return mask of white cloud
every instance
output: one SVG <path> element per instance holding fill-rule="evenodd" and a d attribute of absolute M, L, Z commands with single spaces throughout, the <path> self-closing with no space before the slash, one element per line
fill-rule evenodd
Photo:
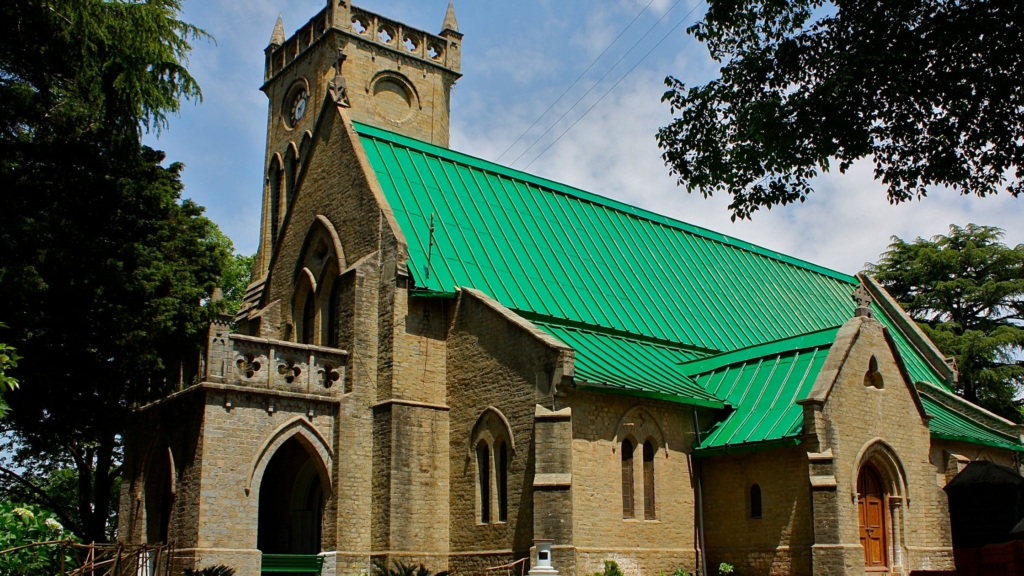
<path fill-rule="evenodd" d="M 858 271 L 864 262 L 876 259 L 893 234 L 906 238 L 944 233 L 950 223 L 994 224 L 1006 229 L 1009 243 L 1024 243 L 1024 204 L 1004 195 L 985 199 L 959 197 L 949 191 L 937 191 L 923 201 L 895 207 L 887 205 L 884 188 L 873 180 L 869 164 L 857 164 L 847 175 L 829 174 L 818 179 L 818 191 L 806 203 L 757 213 L 752 222 L 731 222 L 722 196 L 707 200 L 676 187 L 661 160 L 653 134 L 669 120 L 667 107 L 660 103 L 663 76 L 671 72 L 692 83 L 707 81 L 716 71 L 703 46 L 685 38 L 682 29 L 530 168 L 533 172 L 847 272 Z M 189 68 L 202 84 L 206 98 L 203 106 L 184 105 L 181 115 L 159 141 L 148 141 L 169 153 L 169 160 L 186 162 L 186 194 L 200 202 L 242 251 L 254 252 L 258 238 L 267 102 L 257 89 L 262 78 L 264 49 L 279 11 L 284 15 L 286 34 L 295 31 L 324 6 L 324 0 L 187 0 L 185 18 L 215 34 L 217 46 L 198 43 Z M 461 29 L 466 33 L 464 73 L 453 98 L 453 148 L 494 159 L 527 128 L 649 0 L 607 0 L 603 2 L 564 0 L 529 0 L 514 5 L 456 0 Z M 358 5 L 430 29 L 440 26 L 445 0 L 365 0 Z M 621 49 L 630 44 L 676 0 L 656 0 L 633 37 Z M 531 134 L 538 135 L 590 85 L 583 83 Z M 665 31 L 687 12 L 690 0 L 684 0 L 662 26 Z M 564 126 L 586 108 L 582 107 L 568 117 Z M 521 143 L 507 162 L 527 146 Z M 648 40 L 660 39 L 662 32 L 654 32 Z M 542 142 L 530 155 L 548 145 Z"/>
<path fill-rule="evenodd" d="M 542 51 L 529 48 L 521 47 L 515 50 L 510 50 L 505 47 L 495 47 L 487 50 L 483 56 L 476 63 L 476 72 L 491 74 L 502 74 L 523 85 L 536 82 L 543 78 L 550 78 L 557 69 L 557 63 L 549 54 Z"/>

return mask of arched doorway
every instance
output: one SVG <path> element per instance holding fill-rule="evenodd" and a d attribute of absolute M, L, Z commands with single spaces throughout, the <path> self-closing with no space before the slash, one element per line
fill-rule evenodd
<path fill-rule="evenodd" d="M 861 469 L 858 479 L 858 502 L 860 529 L 860 542 L 864 549 L 865 557 L 865 566 L 868 571 L 884 571 L 888 569 L 887 538 L 887 529 L 884 485 L 877 470 L 872 465 L 865 465 Z"/>
<path fill-rule="evenodd" d="M 173 500 L 173 488 L 172 465 L 170 453 L 166 446 L 155 450 L 151 453 L 148 465 L 145 470 L 144 485 L 144 493 L 146 525 L 146 542 L 150 544 L 167 543 L 169 536 L 169 524 Z"/>
<path fill-rule="evenodd" d="M 301 443 L 293 437 L 286 441 L 271 458 L 264 472 L 259 491 L 258 547 L 264 554 L 318 554 L 321 550 L 321 533 L 325 497 L 320 473 L 313 458 Z"/>

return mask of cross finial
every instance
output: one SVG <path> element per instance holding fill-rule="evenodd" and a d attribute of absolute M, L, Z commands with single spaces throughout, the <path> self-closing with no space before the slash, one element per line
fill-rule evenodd
<path fill-rule="evenodd" d="M 853 300 L 857 303 L 857 307 L 855 311 L 855 317 L 871 317 L 870 305 L 875 301 L 862 282 L 854 291 L 851 296 Z"/>

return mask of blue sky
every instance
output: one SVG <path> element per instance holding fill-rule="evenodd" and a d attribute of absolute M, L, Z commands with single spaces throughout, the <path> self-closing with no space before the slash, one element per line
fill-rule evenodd
<path fill-rule="evenodd" d="M 452 148 L 494 161 L 570 86 L 624 28 L 622 36 L 583 78 L 501 162 L 508 165 L 550 127 L 550 131 L 513 166 L 608 196 L 850 273 L 879 256 L 893 234 L 906 238 L 944 233 L 952 222 L 961 225 L 970 222 L 1002 226 L 1011 244 L 1024 242 L 1024 203 L 1004 195 L 985 199 L 963 198 L 948 190 L 936 190 L 925 201 L 890 207 L 882 186 L 872 179 L 870 163 L 862 162 L 845 175 L 829 174 L 817 179 L 817 193 L 806 203 L 757 213 L 752 222 L 730 222 L 726 197 L 707 200 L 677 187 L 661 161 L 653 134 L 671 119 L 667 107 L 659 102 L 665 76 L 672 73 L 690 84 L 712 79 L 716 69 L 704 48 L 685 33 L 685 28 L 701 15 L 705 5 L 694 0 L 455 0 L 460 29 L 466 35 L 463 45 L 463 77 L 456 86 L 452 107 Z M 203 88 L 205 99 L 199 106 L 187 102 L 166 132 L 146 136 L 149 144 L 167 152 L 169 161 L 185 162 L 185 195 L 198 201 L 244 253 L 256 251 L 268 102 L 260 90 L 264 50 L 279 12 L 289 35 L 321 9 L 325 0 L 186 0 L 184 18 L 212 33 L 217 43 L 198 42 L 189 65 Z M 356 5 L 429 31 L 439 32 L 448 0 L 363 0 Z"/>

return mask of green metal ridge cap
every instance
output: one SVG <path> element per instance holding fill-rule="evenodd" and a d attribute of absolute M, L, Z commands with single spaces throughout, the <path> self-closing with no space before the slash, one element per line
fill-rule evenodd
<path fill-rule="evenodd" d="M 1013 444 L 1009 441 L 1002 443 L 988 441 L 961 435 L 931 432 L 931 437 L 941 440 L 960 442 L 968 444 L 976 445 L 1012 451 L 1013 452 L 1024 452 L 1024 445 L 1017 444 Z"/>
<path fill-rule="evenodd" d="M 919 381 L 914 384 L 921 395 L 929 398 L 933 402 L 953 411 L 983 427 L 1008 436 L 1015 436 L 1019 439 L 1019 432 L 1014 434 L 1004 430 L 999 430 L 988 424 L 983 423 L 948 405 L 955 404 L 968 412 L 973 412 L 977 415 L 995 422 L 1007 429 L 1017 431 L 1021 430 L 1022 426 L 992 412 L 932 383 L 924 381 Z"/>
<path fill-rule="evenodd" d="M 752 360 L 802 350 L 830 346 L 834 343 L 840 327 L 833 327 L 761 344 L 704 358 L 687 361 L 680 364 L 686 374 L 692 377 L 728 366 L 748 362 Z"/>
<path fill-rule="evenodd" d="M 856 286 L 860 283 L 856 277 L 717 232 L 565 184 L 511 168 L 483 159 L 365 124 L 353 121 L 353 125 L 360 136 L 382 140 L 484 171 L 533 184 L 542 188 L 621 212 L 631 216 L 667 226 L 722 244 L 772 259 Z"/>
<path fill-rule="evenodd" d="M 722 354 L 720 350 L 701 347 L 633 332 L 582 322 L 565 318 L 540 314 L 530 311 L 512 308 L 517 314 L 535 323 L 552 325 L 558 327 L 590 332 L 601 335 L 617 337 L 647 344 L 651 344 L 686 351 L 710 355 Z"/>
<path fill-rule="evenodd" d="M 925 394 L 922 398 L 931 419 L 929 425 L 932 437 L 974 444 L 997 447 L 1017 451 L 1024 451 L 1024 446 L 1019 437 L 991 428 Z"/>

